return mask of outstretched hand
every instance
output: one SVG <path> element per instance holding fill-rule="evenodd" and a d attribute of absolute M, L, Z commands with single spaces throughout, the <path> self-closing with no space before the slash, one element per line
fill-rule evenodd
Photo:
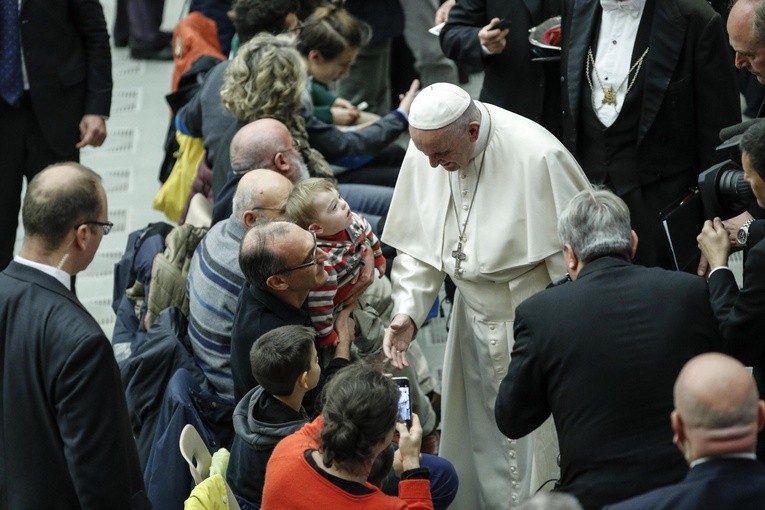
<path fill-rule="evenodd" d="M 404 94 L 400 94 L 399 97 L 400 103 L 399 108 L 403 110 L 408 114 L 411 107 L 411 105 L 419 90 L 420 84 L 418 79 L 413 80 L 409 90 Z"/>
<path fill-rule="evenodd" d="M 386 356 L 394 367 L 400 369 L 409 365 L 406 357 L 406 353 L 415 333 L 415 326 L 411 318 L 405 314 L 397 314 L 386 329 L 383 341 L 383 349 Z"/>

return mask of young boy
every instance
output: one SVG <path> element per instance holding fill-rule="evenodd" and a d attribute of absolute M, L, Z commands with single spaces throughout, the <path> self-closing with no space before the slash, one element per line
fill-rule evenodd
<path fill-rule="evenodd" d="M 290 193 L 286 205 L 286 215 L 298 225 L 314 233 L 317 239 L 317 246 L 329 256 L 323 265 L 329 276 L 325 284 L 312 290 L 309 294 L 308 301 L 309 310 L 313 324 L 318 334 L 319 347 L 324 347 L 337 344 L 337 335 L 333 328 L 335 310 L 339 309 L 350 293 L 364 263 L 364 254 L 367 249 L 373 249 L 374 263 L 381 278 L 385 273 L 385 259 L 382 253 L 379 241 L 372 231 L 367 220 L 353 212 L 329 180 L 320 178 L 309 178 L 296 184 Z"/>
<path fill-rule="evenodd" d="M 302 406 L 303 396 L 319 383 L 321 370 L 315 345 L 315 331 L 305 326 L 283 326 L 266 333 L 255 342 L 250 353 L 252 372 L 259 385 L 245 395 L 235 408 L 233 419 L 236 435 L 233 441 L 227 475 L 227 479 L 234 493 L 245 500 L 242 506 L 244 510 L 252 503 L 252 508 L 259 508 L 261 504 L 266 465 L 276 445 L 280 440 L 296 431 L 310 420 Z"/>

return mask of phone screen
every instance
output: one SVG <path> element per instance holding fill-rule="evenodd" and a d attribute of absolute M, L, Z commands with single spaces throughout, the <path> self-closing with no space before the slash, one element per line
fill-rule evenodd
<path fill-rule="evenodd" d="M 399 391 L 398 412 L 398 420 L 407 424 L 407 428 L 411 427 L 412 412 L 411 403 L 411 399 L 409 382 L 407 378 L 394 378 L 398 386 Z"/>

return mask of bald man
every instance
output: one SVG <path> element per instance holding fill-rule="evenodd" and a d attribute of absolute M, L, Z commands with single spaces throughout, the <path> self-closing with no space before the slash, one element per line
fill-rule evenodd
<path fill-rule="evenodd" d="M 760 399 L 753 379 L 743 365 L 735 359 L 719 353 L 709 353 L 693 357 L 681 370 L 674 387 L 675 410 L 671 414 L 674 441 L 690 465 L 690 470 L 683 481 L 606 508 L 617 510 L 649 509 L 654 510 L 761 509 L 765 503 L 765 467 L 755 459 L 757 434 L 765 424 L 765 403 Z"/>
<path fill-rule="evenodd" d="M 215 198 L 212 220 L 213 225 L 229 216 L 231 212 L 233 194 L 239 180 L 244 174 L 255 168 L 269 169 L 280 173 L 294 183 L 307 178 L 309 173 L 307 168 L 294 144 L 291 133 L 281 121 L 265 117 L 245 125 L 234 135 L 230 147 L 230 160 L 231 170 L 227 175 L 223 173 L 223 182 L 214 182 L 219 179 L 220 172 L 215 174 L 213 186 Z M 381 217 L 387 214 L 392 196 L 392 189 L 385 186 L 362 184 L 337 184 L 338 189 L 354 211 L 364 214 L 378 235 L 377 226 Z"/>
<path fill-rule="evenodd" d="M 280 173 L 265 169 L 256 169 L 245 174 L 239 181 L 233 200 L 233 210 L 229 218 L 214 225 L 199 244 L 192 259 L 188 280 L 189 296 L 189 335 L 194 356 L 216 392 L 222 397 L 234 401 L 233 382 L 230 361 L 230 336 L 239 293 L 245 281 L 238 259 L 240 244 L 247 231 L 260 220 L 283 220 L 286 200 L 293 184 Z"/>
<path fill-rule="evenodd" d="M 89 266 L 105 234 L 111 230 L 106 195 L 99 175 L 78 163 L 63 163 L 48 167 L 31 180 L 22 205 L 24 236 L 21 252 L 0 275 L 0 466 L 0 509 L 77 509 L 81 508 L 128 509 L 149 508 L 118 369 L 111 346 L 99 325 L 78 300 L 70 288 L 71 277 Z"/>

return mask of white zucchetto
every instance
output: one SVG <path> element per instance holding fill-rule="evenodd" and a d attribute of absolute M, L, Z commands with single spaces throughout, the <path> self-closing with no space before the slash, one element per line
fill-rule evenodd
<path fill-rule="evenodd" d="M 409 113 L 409 124 L 416 129 L 427 130 L 440 129 L 454 122 L 466 111 L 472 100 L 468 93 L 458 86 L 448 83 L 435 83 L 420 91 L 413 101 Z"/>

